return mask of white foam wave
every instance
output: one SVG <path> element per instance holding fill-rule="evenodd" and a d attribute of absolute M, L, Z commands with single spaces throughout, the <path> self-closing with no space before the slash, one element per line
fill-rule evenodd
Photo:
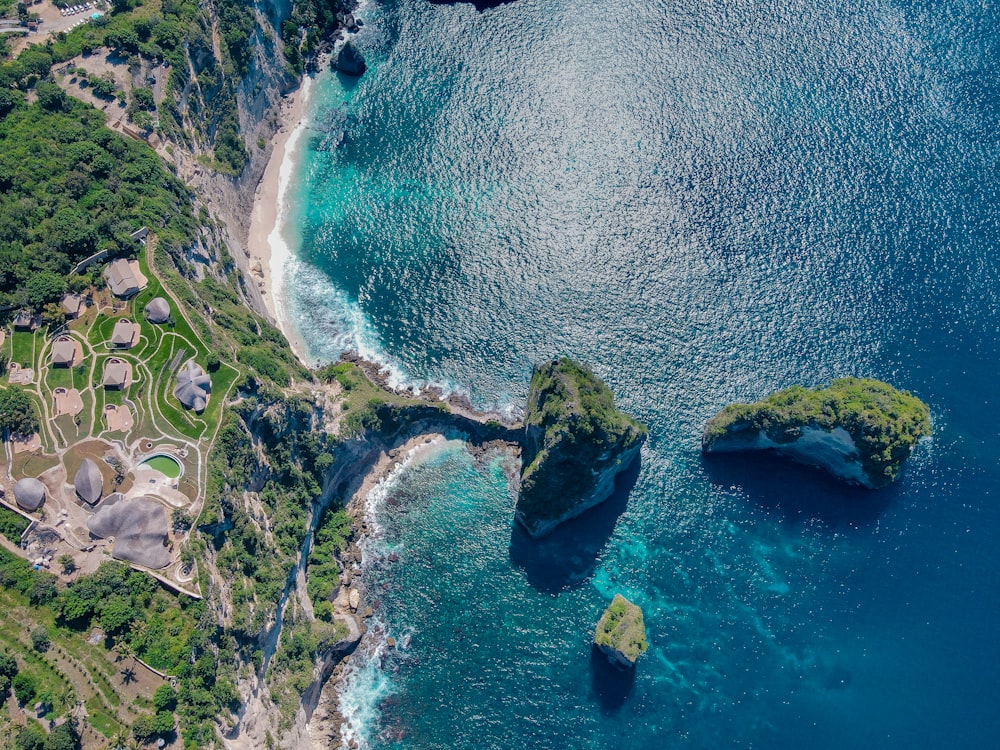
<path fill-rule="evenodd" d="M 397 688 L 381 666 L 389 648 L 385 637 L 389 627 L 376 615 L 369 622 L 369 635 L 366 648 L 352 659 L 338 690 L 338 706 L 344 722 L 341 728 L 342 747 L 370 748 L 372 732 L 379 721 L 378 705 Z M 397 486 L 406 471 L 425 461 L 455 442 L 439 437 L 425 443 L 421 443 L 409 449 L 401 461 L 377 483 L 367 495 L 364 502 L 364 517 L 370 533 L 361 543 L 363 569 L 375 558 L 382 558 L 393 551 L 382 542 L 383 528 L 379 521 L 379 513 L 383 504 Z M 398 639 L 399 643 L 408 645 L 412 632 L 408 630 Z"/>
<path fill-rule="evenodd" d="M 295 125 L 286 142 L 282 162 L 279 169 L 277 199 L 278 211 L 275 223 L 267 239 L 270 252 L 271 293 L 275 316 L 279 326 L 287 335 L 290 329 L 290 321 L 286 312 L 286 298 L 285 275 L 286 269 L 293 256 L 292 248 L 287 240 L 288 220 L 288 190 L 293 176 L 298 172 L 299 144 L 303 132 L 310 120 L 307 114 Z M 302 98 L 303 111 L 308 114 L 312 81 L 307 75 L 302 81 L 301 89 L 298 95 Z"/>

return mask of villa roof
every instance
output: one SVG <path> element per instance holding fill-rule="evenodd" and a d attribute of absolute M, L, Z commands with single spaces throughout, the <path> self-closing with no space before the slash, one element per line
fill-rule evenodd
<path fill-rule="evenodd" d="M 91 458 L 85 458 L 74 476 L 74 485 L 76 492 L 80 498 L 90 505 L 95 505 L 100 501 L 103 490 L 103 477 L 96 463 Z"/>
<path fill-rule="evenodd" d="M 166 323 L 170 316 L 170 309 L 169 304 L 165 298 L 161 297 L 155 297 L 145 306 L 145 315 L 149 321 L 158 324 Z"/>
<path fill-rule="evenodd" d="M 45 487 L 38 479 L 32 478 L 23 478 L 15 484 L 13 490 L 16 503 L 22 508 L 28 511 L 34 511 L 42 504 L 45 499 Z"/>
<path fill-rule="evenodd" d="M 88 529 L 93 536 L 101 538 L 115 537 L 112 554 L 116 558 L 154 569 L 165 567 L 170 561 L 170 553 L 166 546 L 168 538 L 167 517 L 161 504 L 144 497 L 125 500 L 103 507 L 88 520 Z"/>
<path fill-rule="evenodd" d="M 75 357 L 76 351 L 76 344 L 69 336 L 61 336 L 52 344 L 51 357 L 52 365 L 71 366 Z"/>
<path fill-rule="evenodd" d="M 122 318 L 116 324 L 113 330 L 111 340 L 113 345 L 117 347 L 124 347 L 131 346 L 135 335 L 136 326 L 128 319 Z"/>
<path fill-rule="evenodd" d="M 83 304 L 83 299 L 80 295 L 73 293 L 68 293 L 62 297 L 61 303 L 62 307 L 67 316 L 73 318 L 77 317 Z"/>
<path fill-rule="evenodd" d="M 211 381 L 209 376 L 195 363 L 193 359 L 189 359 L 177 374 L 177 384 L 173 394 L 179 399 L 184 406 L 199 412 L 204 410 L 207 404 L 208 396 L 211 391 Z"/>
<path fill-rule="evenodd" d="M 104 273 L 113 294 L 120 297 L 128 297 L 139 291 L 139 285 L 127 261 L 119 258 L 111 262 L 105 270 Z"/>
<path fill-rule="evenodd" d="M 128 369 L 126 364 L 121 360 L 115 358 L 111 358 L 106 362 L 102 384 L 103 386 L 117 388 L 124 388 L 128 373 Z"/>
<path fill-rule="evenodd" d="M 15 328 L 32 328 L 35 324 L 35 318 L 29 310 L 20 310 L 14 317 L 12 323 Z"/>

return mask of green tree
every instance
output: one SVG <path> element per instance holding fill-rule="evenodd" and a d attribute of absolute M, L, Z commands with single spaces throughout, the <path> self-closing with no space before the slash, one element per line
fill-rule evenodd
<path fill-rule="evenodd" d="M 64 92 L 57 84 L 49 82 L 40 82 L 35 89 L 39 104 L 45 109 L 51 111 L 63 111 L 66 106 L 66 97 Z"/>
<path fill-rule="evenodd" d="M 49 302 L 44 305 L 41 315 L 42 321 L 53 329 L 63 325 L 66 321 L 66 314 L 61 305 L 57 302 Z"/>
<path fill-rule="evenodd" d="M 114 595 L 109 598 L 101 608 L 100 621 L 102 628 L 110 635 L 117 633 L 130 623 L 137 616 L 134 608 L 129 600 L 119 595 Z"/>
<path fill-rule="evenodd" d="M 43 750 L 77 750 L 80 746 L 80 736 L 75 721 L 70 720 L 52 729 L 49 734 L 44 743 Z"/>
<path fill-rule="evenodd" d="M 45 652 L 49 649 L 51 642 L 49 634 L 47 630 L 42 624 L 33 629 L 30 636 L 33 649 L 41 653 Z"/>
<path fill-rule="evenodd" d="M 15 659 L 7 654 L 0 654 L 0 676 L 5 676 L 12 679 L 18 672 L 18 667 Z"/>
<path fill-rule="evenodd" d="M 77 568 L 74 557 L 70 553 L 65 553 L 60 555 L 57 561 L 61 568 L 62 573 L 66 575 L 72 574 Z"/>
<path fill-rule="evenodd" d="M 140 714 L 133 723 L 132 732 L 135 739 L 141 743 L 145 744 L 151 742 L 157 734 L 155 717 L 151 714 Z"/>
<path fill-rule="evenodd" d="M 60 276 L 47 270 L 32 275 L 25 285 L 27 300 L 34 309 L 41 310 L 45 304 L 61 297 L 65 290 L 65 280 Z M 63 227 L 69 233 L 77 231 L 75 227 Z M 75 235 L 70 234 L 67 239 L 72 242 Z"/>
<path fill-rule="evenodd" d="M 10 434 L 25 436 L 33 434 L 38 430 L 39 422 L 38 414 L 35 404 L 25 391 L 13 386 L 5 387 L 0 387 L 0 431 L 7 430 Z"/>
<path fill-rule="evenodd" d="M 177 693 L 171 685 L 167 684 L 163 684 L 156 689 L 153 695 L 153 704 L 157 713 L 166 711 L 171 712 L 176 708 L 177 702 Z"/>
<path fill-rule="evenodd" d="M 37 723 L 32 721 L 25 726 L 19 729 L 15 741 L 15 746 L 17 750 L 44 750 L 46 737 L 45 733 Z"/>
<path fill-rule="evenodd" d="M 12 680 L 12 686 L 16 697 L 21 705 L 25 705 L 35 697 L 37 689 L 37 685 L 34 676 L 24 672 L 19 672 Z"/>

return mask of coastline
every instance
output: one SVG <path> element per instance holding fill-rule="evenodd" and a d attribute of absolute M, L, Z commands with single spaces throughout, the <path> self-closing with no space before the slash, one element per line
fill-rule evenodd
<path fill-rule="evenodd" d="M 313 79 L 304 74 L 299 88 L 292 92 L 282 101 L 279 116 L 279 127 L 272 140 L 273 147 L 262 177 L 255 191 L 247 246 L 250 256 L 249 266 L 251 274 L 259 289 L 269 317 L 284 335 L 297 358 L 306 365 L 308 353 L 305 344 L 286 316 L 282 292 L 285 266 L 292 254 L 292 250 L 283 236 L 286 218 L 287 195 L 292 176 L 297 166 L 298 147 L 301 136 L 308 123 L 308 107 Z"/>

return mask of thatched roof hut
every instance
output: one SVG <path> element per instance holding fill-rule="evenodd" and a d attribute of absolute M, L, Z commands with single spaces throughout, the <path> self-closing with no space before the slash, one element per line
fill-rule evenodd
<path fill-rule="evenodd" d="M 115 358 L 110 358 L 106 361 L 102 385 L 106 388 L 110 388 L 119 389 L 124 388 L 128 375 L 128 366 L 122 360 Z"/>
<path fill-rule="evenodd" d="M 63 310 L 66 315 L 67 319 L 77 319 L 84 306 L 84 302 L 83 297 L 78 294 L 72 293 L 66 293 L 61 300 L 61 305 Z"/>
<path fill-rule="evenodd" d="M 122 318 L 116 324 L 113 330 L 111 340 L 112 345 L 117 348 L 129 348 L 133 345 L 136 333 L 136 326 L 128 319 Z"/>
<path fill-rule="evenodd" d="M 74 341 L 68 336 L 61 336 L 52 344 L 51 355 L 51 361 L 53 366 L 64 367 L 71 367 L 74 362 L 76 351 L 76 346 Z"/>
<path fill-rule="evenodd" d="M 127 298 L 132 296 L 140 290 L 139 283 L 132 271 L 127 260 L 119 258 L 111 262 L 105 270 L 104 275 L 113 294 L 118 297 Z"/>
<path fill-rule="evenodd" d="M 154 297 L 146 306 L 144 310 L 146 318 L 151 322 L 157 324 L 165 323 L 169 320 L 171 313 L 169 304 L 164 297 Z"/>
<path fill-rule="evenodd" d="M 208 397 L 211 391 L 211 380 L 204 370 L 191 359 L 187 361 L 177 374 L 177 384 L 173 393 L 184 406 L 198 412 L 203 411 L 207 404 Z"/>

